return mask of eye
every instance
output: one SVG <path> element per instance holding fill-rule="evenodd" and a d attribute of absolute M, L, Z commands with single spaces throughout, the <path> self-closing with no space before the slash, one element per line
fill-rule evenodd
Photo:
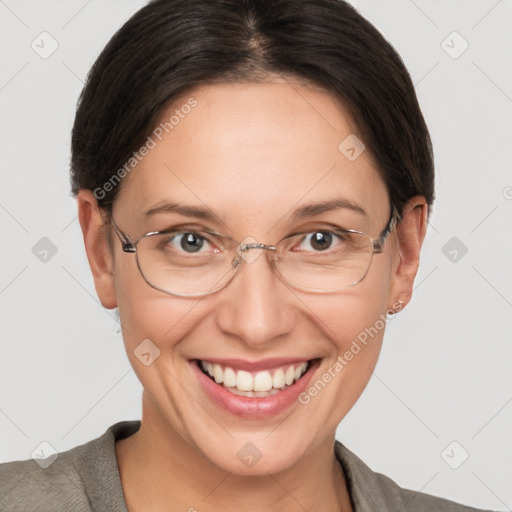
<path fill-rule="evenodd" d="M 310 247 L 313 248 L 314 252 L 325 251 L 334 247 L 335 248 L 339 247 L 344 241 L 343 237 L 332 232 L 323 230 L 319 230 L 307 234 L 302 240 L 300 245 L 305 244 L 309 245 L 309 247 L 303 247 L 301 249 L 310 250 Z"/>
<path fill-rule="evenodd" d="M 182 232 L 167 234 L 160 244 L 161 249 L 165 250 L 176 251 L 183 253 L 193 254 L 201 251 L 201 249 L 206 248 L 211 245 L 208 239 L 204 236 L 192 231 L 188 231 Z M 218 252 L 218 249 L 214 249 L 214 252 Z"/>

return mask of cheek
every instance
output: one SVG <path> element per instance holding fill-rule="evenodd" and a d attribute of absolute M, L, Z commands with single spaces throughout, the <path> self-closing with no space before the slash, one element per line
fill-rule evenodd
<path fill-rule="evenodd" d="M 320 378 L 326 373 L 331 374 L 325 376 L 325 380 L 337 382 L 332 388 L 343 388 L 343 394 L 346 398 L 358 396 L 370 378 L 379 356 L 383 338 L 388 319 L 385 314 L 387 294 L 377 287 L 378 283 L 364 280 L 351 290 L 328 297 L 312 297 L 305 300 L 310 316 L 321 329 L 323 335 L 329 342 L 328 356 L 320 373 Z"/>
<path fill-rule="evenodd" d="M 383 254 L 373 260 L 370 268 L 364 279 L 354 286 L 334 294 L 302 296 L 306 307 L 303 311 L 309 310 L 313 313 L 310 318 L 318 325 L 322 327 L 325 334 L 336 347 L 338 352 L 344 352 L 354 339 L 364 339 L 364 333 L 376 326 L 378 330 L 382 331 L 382 320 L 385 316 L 387 308 L 390 283 L 390 266 L 389 259 Z"/>
<path fill-rule="evenodd" d="M 123 336 L 127 349 L 130 353 L 144 340 L 149 339 L 158 347 L 161 352 L 177 344 L 198 322 L 199 304 L 201 297 L 187 298 L 175 297 L 156 290 L 145 282 L 136 265 L 135 259 L 116 267 L 115 279 L 120 319 L 123 329 Z"/>
<path fill-rule="evenodd" d="M 367 295 L 346 295 L 318 304 L 308 304 L 317 315 L 317 325 L 322 325 L 324 334 L 330 341 L 329 355 L 319 369 L 318 373 L 298 400 L 308 408 L 310 416 L 320 418 L 323 426 L 335 430 L 337 426 L 352 408 L 369 382 L 379 357 L 386 325 L 386 317 L 381 308 L 381 301 L 373 300 Z"/>
<path fill-rule="evenodd" d="M 196 327 L 202 324 L 204 315 L 200 312 L 201 306 L 197 304 L 198 298 L 186 299 L 167 296 L 153 289 L 143 282 L 146 288 L 142 287 L 131 295 L 125 295 L 119 308 L 125 348 L 130 363 L 144 389 L 168 412 L 172 415 L 177 403 L 182 403 L 181 387 L 175 384 L 176 372 L 182 368 L 186 350 L 190 350 L 187 344 L 181 342 L 188 339 Z M 173 422 L 180 422 L 175 416 Z"/>
<path fill-rule="evenodd" d="M 331 300 L 329 306 L 324 304 L 323 309 L 317 313 L 326 328 L 326 332 L 336 349 L 336 357 L 341 356 L 346 357 L 347 361 L 357 360 L 357 365 L 369 366 L 378 356 L 382 337 L 386 325 L 385 306 L 385 301 L 379 299 L 376 293 L 371 298 L 365 294 L 350 296 L 345 296 L 337 301 Z"/>

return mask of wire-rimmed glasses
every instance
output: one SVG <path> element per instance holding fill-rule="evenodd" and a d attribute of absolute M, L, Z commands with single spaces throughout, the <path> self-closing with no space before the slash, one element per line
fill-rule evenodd
<path fill-rule="evenodd" d="M 262 244 L 249 237 L 241 243 L 230 237 L 211 230 L 185 228 L 148 232 L 134 241 L 117 227 L 111 214 L 106 210 L 125 253 L 135 253 L 137 266 L 145 281 L 152 287 L 167 294 L 187 297 L 207 295 L 219 291 L 231 281 L 243 262 L 252 263 L 265 249 L 268 261 L 280 279 L 294 288 L 311 293 L 328 293 L 342 291 L 362 281 L 368 272 L 374 254 L 381 253 L 390 234 L 400 219 L 394 204 L 390 218 L 382 233 L 375 240 L 364 232 L 350 229 L 320 228 L 288 235 L 275 245 Z M 305 241 L 313 249 L 299 249 Z M 249 253 L 256 248 L 258 252 Z"/>

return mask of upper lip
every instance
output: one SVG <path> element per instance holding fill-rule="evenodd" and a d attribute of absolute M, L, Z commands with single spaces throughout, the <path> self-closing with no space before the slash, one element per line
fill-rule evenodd
<path fill-rule="evenodd" d="M 230 359 L 210 358 L 207 357 L 198 359 L 200 360 L 233 368 L 233 369 L 249 371 L 257 371 L 268 370 L 279 366 L 290 365 L 294 365 L 311 361 L 313 358 L 272 358 L 256 361 L 251 361 L 240 359 L 236 359 L 232 358 Z"/>

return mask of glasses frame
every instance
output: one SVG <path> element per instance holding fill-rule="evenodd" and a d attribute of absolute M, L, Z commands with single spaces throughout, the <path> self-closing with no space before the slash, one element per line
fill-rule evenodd
<path fill-rule="evenodd" d="M 146 283 L 153 288 L 169 295 L 184 297 L 192 297 L 203 296 L 211 294 L 221 290 L 229 284 L 237 273 L 243 258 L 235 258 L 232 262 L 235 270 L 230 278 L 221 286 L 217 288 L 213 288 L 208 291 L 195 294 L 185 294 L 168 291 L 157 286 L 148 280 L 140 266 L 139 259 L 137 253 L 137 247 L 141 240 L 147 237 L 157 235 L 174 233 L 176 230 L 151 231 L 144 234 L 134 241 L 118 227 L 114 220 L 112 215 L 105 207 L 100 208 L 106 213 L 109 218 L 116 233 L 120 240 L 123 252 L 128 253 L 135 253 L 137 267 L 141 275 Z M 326 290 L 312 289 L 292 284 L 286 279 L 276 267 L 274 260 L 270 261 L 267 255 L 267 260 L 271 265 L 275 273 L 279 276 L 282 281 L 296 289 L 312 293 L 334 293 L 342 291 L 352 287 L 361 282 L 366 276 L 371 266 L 373 259 L 373 255 L 382 253 L 385 245 L 391 233 L 398 223 L 402 220 L 394 204 L 392 204 L 391 213 L 389 220 L 384 229 L 377 238 L 373 238 L 363 231 L 348 229 L 338 230 L 341 232 L 354 233 L 365 235 L 371 242 L 372 248 L 372 252 L 368 268 L 361 278 L 355 282 L 340 289 L 332 290 Z M 292 235 L 282 238 L 276 245 L 268 245 L 261 243 L 252 243 L 246 244 L 240 242 L 237 246 L 237 251 L 245 252 L 251 249 L 256 248 L 271 251 L 275 254 L 278 245 Z M 239 243 L 230 237 L 219 233 L 211 232 L 222 238 L 231 240 L 236 243 Z"/>

